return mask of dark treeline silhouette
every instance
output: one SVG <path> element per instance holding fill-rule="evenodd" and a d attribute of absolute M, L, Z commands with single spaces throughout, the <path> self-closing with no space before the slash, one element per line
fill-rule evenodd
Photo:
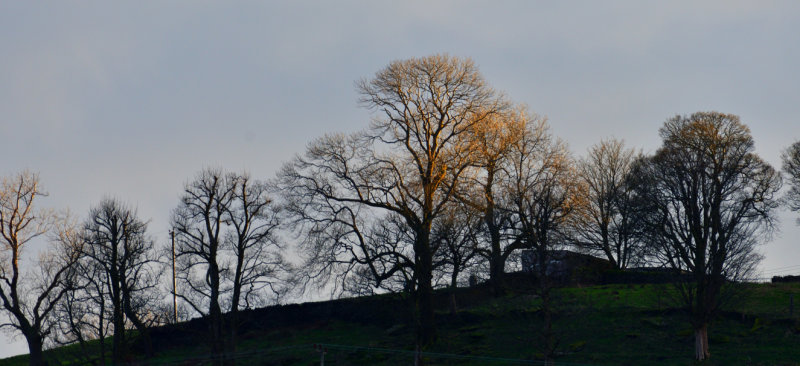
<path fill-rule="evenodd" d="M 795 283 L 800 282 L 800 276 L 792 275 L 788 275 L 786 276 L 774 276 L 771 278 L 771 282 L 774 283 Z"/>
<path fill-rule="evenodd" d="M 446 303 L 454 317 L 458 315 L 457 287 L 484 281 L 495 297 L 507 292 L 508 273 L 520 270 L 523 250 L 536 280 L 532 290 L 541 303 L 542 328 L 530 331 L 542 335 L 530 344 L 549 362 L 557 355 L 558 338 L 551 319 L 559 307 L 550 290 L 566 282 L 552 276 L 567 250 L 598 257 L 613 270 L 607 277 L 636 282 L 669 274 L 695 333 L 695 359 L 709 358 L 708 326 L 726 300 L 738 297 L 734 284 L 747 280 L 760 259 L 754 248 L 772 231 L 782 175 L 755 154 L 750 130 L 734 115 L 706 111 L 668 119 L 660 130 L 662 144 L 653 155 L 642 154 L 614 139 L 601 140 L 581 158 L 574 157 L 564 141 L 551 134 L 548 122 L 490 87 L 471 60 L 441 55 L 395 61 L 357 84 L 361 105 L 375 113 L 371 124 L 351 135 L 333 134 L 316 138 L 270 180 L 253 179 L 247 174 L 207 168 L 187 182 L 169 222 L 175 249 L 147 235 L 147 223 L 119 199 L 105 198 L 92 208 L 82 223 L 53 213 L 37 211 L 34 202 L 41 193 L 36 175 L 26 172 L 4 179 L 0 196 L 0 261 L 0 299 L 7 323 L 28 340 L 31 365 L 44 365 L 43 346 L 77 343 L 86 349 L 88 340 L 101 339 L 99 353 L 83 352 L 86 363 L 124 362 L 139 348 L 148 357 L 154 353 L 152 326 L 203 317 L 190 323 L 204 334 L 212 357 L 220 364 L 233 364 L 240 332 L 257 308 L 302 298 L 305 292 L 323 290 L 338 298 L 396 291 L 414 305 L 396 314 L 414 325 L 416 351 L 425 352 L 437 339 L 434 309 L 443 302 L 433 289 L 448 288 Z M 800 210 L 800 141 L 786 149 L 781 159 L 791 189 L 782 201 L 795 211 Z M 50 236 L 52 245 L 28 275 L 19 267 L 24 247 L 33 239 Z M 169 267 L 175 265 L 177 290 L 173 290 Z M 110 351 L 101 341 L 112 336 Z M 639 275 L 625 275 L 627 268 L 635 268 Z M 300 262 L 292 267 L 285 257 Z M 172 295 L 180 300 L 173 310 Z"/>

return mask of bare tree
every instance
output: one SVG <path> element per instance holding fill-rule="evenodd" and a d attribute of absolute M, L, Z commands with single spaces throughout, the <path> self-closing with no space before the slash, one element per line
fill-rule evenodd
<path fill-rule="evenodd" d="M 558 344 L 552 321 L 553 307 L 551 293 L 553 286 L 551 279 L 551 252 L 563 245 L 568 222 L 576 207 L 582 205 L 580 201 L 583 196 L 572 158 L 564 143 L 551 137 L 545 128 L 527 129 L 523 137 L 515 143 L 511 156 L 510 173 L 504 185 L 506 194 L 513 203 L 509 208 L 513 216 L 511 220 L 516 240 L 525 248 L 532 250 L 535 255 L 535 272 L 538 280 L 537 293 L 542 303 L 543 326 L 541 330 L 543 353 L 548 363 L 554 357 Z"/>
<path fill-rule="evenodd" d="M 72 356 L 80 362 L 88 364 L 98 362 L 102 365 L 106 364 L 106 354 L 105 339 L 111 332 L 111 324 L 106 320 L 111 318 L 107 301 L 108 295 L 106 283 L 109 283 L 106 272 L 87 257 L 83 256 L 76 264 L 75 276 L 68 279 L 69 290 L 55 308 L 55 329 L 54 344 L 61 346 L 78 343 L 79 348 Z M 98 340 L 99 352 L 93 352 L 88 342 L 94 339 Z"/>
<path fill-rule="evenodd" d="M 578 166 L 579 178 L 586 188 L 584 192 L 587 196 L 582 200 L 585 204 L 578 208 L 578 214 L 574 215 L 576 230 L 576 243 L 582 248 L 601 253 L 617 268 L 624 269 L 630 264 L 641 262 L 642 252 L 636 236 L 635 212 L 630 198 L 633 187 L 629 184 L 628 177 L 636 155 L 634 149 L 625 149 L 622 141 L 614 140 L 604 140 L 589 149 L 588 156 L 581 160 Z"/>
<path fill-rule="evenodd" d="M 46 337 L 50 334 L 54 308 L 68 290 L 67 279 L 73 275 L 74 265 L 79 256 L 80 240 L 70 221 L 64 219 L 55 223 L 52 214 L 35 208 L 34 202 L 41 194 L 38 175 L 27 172 L 23 172 L 3 179 L 0 189 L 0 246 L 0 300 L 10 322 L 2 323 L 3 327 L 10 327 L 22 333 L 28 343 L 30 365 L 44 365 L 43 346 Z M 37 262 L 33 263 L 35 270 L 27 273 L 22 272 L 23 252 L 30 250 L 28 244 L 54 229 L 53 241 L 54 247 L 40 255 Z"/>
<path fill-rule="evenodd" d="M 503 191 L 502 181 L 508 181 L 509 176 L 513 171 L 511 167 L 511 155 L 515 145 L 524 137 L 542 138 L 547 126 L 545 120 L 529 114 L 524 108 L 519 107 L 514 109 L 509 108 L 488 116 L 477 124 L 472 131 L 474 158 L 473 166 L 465 177 L 465 182 L 457 192 L 460 200 L 473 210 L 479 212 L 484 223 L 482 233 L 485 244 L 477 250 L 489 262 L 489 276 L 496 296 L 502 294 L 505 265 L 510 255 L 515 251 L 523 247 L 523 242 L 508 233 L 511 228 L 510 201 Z"/>
<path fill-rule="evenodd" d="M 246 174 L 224 174 L 221 170 L 205 169 L 193 181 L 186 185 L 180 204 L 173 214 L 172 224 L 175 235 L 179 279 L 183 285 L 179 295 L 196 313 L 209 317 L 212 353 L 220 361 L 225 358 L 225 348 L 235 348 L 237 323 L 236 314 L 240 309 L 263 304 L 266 300 L 267 289 L 278 295 L 283 294 L 279 275 L 285 267 L 282 257 L 273 249 L 279 249 L 273 237 L 273 231 L 277 225 L 276 215 L 264 183 L 250 179 Z M 229 337 L 224 337 L 226 325 L 223 321 L 222 310 L 224 305 L 229 305 L 232 322 L 227 324 Z"/>
<path fill-rule="evenodd" d="M 678 271 L 688 273 L 692 280 L 677 282 L 677 289 L 691 316 L 691 323 L 695 332 L 695 356 L 698 361 L 709 358 L 708 325 L 716 315 L 729 284 L 746 278 L 761 257 L 754 250 L 760 239 L 771 231 L 774 220 L 774 210 L 778 204 L 775 196 L 781 185 L 780 175 L 754 153 L 754 143 L 749 130 L 737 116 L 715 112 L 699 112 L 689 116 L 677 116 L 666 121 L 660 132 L 664 144 L 654 155 L 638 164 L 634 174 L 639 180 L 636 184 L 636 193 L 646 207 L 642 210 L 649 237 L 657 259 Z"/>
<path fill-rule="evenodd" d="M 82 276 L 95 275 L 95 278 L 87 278 L 85 283 L 96 297 L 106 295 L 106 299 L 95 299 L 110 307 L 111 315 L 110 321 L 113 326 L 112 360 L 116 363 L 122 362 L 127 354 L 126 323 L 130 321 L 136 328 L 143 341 L 147 355 L 152 357 L 152 344 L 150 340 L 148 327 L 143 317 L 155 307 L 153 294 L 158 286 L 158 277 L 154 244 L 146 233 L 147 224 L 138 218 L 136 212 L 115 199 L 105 198 L 96 206 L 91 209 L 83 228 L 83 238 L 85 242 L 82 255 L 85 259 L 84 265 L 89 271 L 83 272 Z M 97 283 L 105 289 L 100 289 Z M 101 332 L 103 327 L 97 327 Z"/>
<path fill-rule="evenodd" d="M 159 270 L 153 241 L 146 234 L 146 224 L 137 217 L 136 212 L 116 199 L 104 198 L 99 204 L 91 209 L 81 231 L 80 238 L 83 242 L 80 260 L 76 264 L 76 274 L 71 280 L 70 289 L 56 309 L 58 315 L 56 344 L 78 343 L 82 350 L 76 356 L 85 362 L 105 361 L 105 337 L 113 331 L 112 361 L 116 363 L 124 361 L 129 341 L 127 329 L 131 324 L 136 328 L 146 354 L 152 357 L 152 343 L 150 339 L 149 328 L 159 319 L 154 316 L 160 297 L 158 289 Z M 99 354 L 89 351 L 87 340 L 99 339 Z"/>
<path fill-rule="evenodd" d="M 781 155 L 783 165 L 782 168 L 789 182 L 789 190 L 785 196 L 785 200 L 789 208 L 793 211 L 800 212 L 800 141 L 797 141 L 788 147 Z M 800 219 L 798 219 L 798 223 L 800 223 Z"/>
<path fill-rule="evenodd" d="M 423 349 L 435 339 L 434 315 L 432 299 L 433 251 L 430 234 L 433 223 L 453 197 L 454 190 L 472 159 L 467 133 L 476 123 L 497 110 L 497 100 L 471 61 L 438 55 L 393 62 L 370 80 L 362 80 L 357 85 L 362 104 L 378 113 L 369 130 L 351 137 L 329 136 L 314 142 L 303 157 L 298 157 L 283 169 L 280 180 L 289 200 L 297 201 L 295 206 L 312 231 L 331 229 L 330 236 L 350 235 L 347 241 L 335 241 L 312 251 L 326 255 L 334 252 L 359 256 L 355 263 L 363 262 L 378 282 L 410 267 L 413 271 L 417 316 L 417 345 Z M 373 250 L 381 244 L 367 242 L 363 223 L 388 214 L 400 217 L 413 237 L 412 252 Z M 397 255 L 400 259 L 387 262 L 402 264 L 388 268 L 370 267 L 377 255 L 381 257 Z M 321 207 L 334 214 L 336 218 L 322 217 L 306 210 Z M 341 256 L 335 255 L 334 262 L 340 261 Z M 347 243 L 357 244 L 351 248 Z M 360 253 L 352 252 L 357 247 Z"/>
<path fill-rule="evenodd" d="M 223 227 L 227 208 L 230 204 L 234 187 L 226 182 L 226 178 L 220 170 L 206 169 L 199 173 L 194 180 L 186 185 L 179 205 L 173 213 L 172 224 L 176 242 L 176 265 L 178 269 L 179 279 L 183 285 L 178 295 L 198 313 L 209 318 L 210 331 L 209 338 L 212 354 L 220 361 L 224 356 L 224 341 L 221 296 L 226 290 L 221 274 L 228 269 L 221 252 L 224 235 Z"/>
<path fill-rule="evenodd" d="M 225 209 L 224 222 L 228 228 L 225 240 L 225 248 L 235 263 L 233 273 L 230 304 L 229 347 L 231 352 L 235 352 L 238 333 L 238 313 L 240 309 L 247 309 L 263 305 L 267 302 L 269 293 L 279 299 L 287 290 L 284 286 L 287 280 L 284 275 L 290 270 L 279 251 L 281 248 L 274 235 L 279 223 L 277 209 L 268 195 L 268 189 L 265 183 L 251 178 L 248 174 L 229 174 L 226 180 L 232 187 L 230 205 Z"/>

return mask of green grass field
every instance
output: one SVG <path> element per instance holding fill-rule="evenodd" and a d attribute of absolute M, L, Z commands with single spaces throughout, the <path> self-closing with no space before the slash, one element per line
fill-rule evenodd
<path fill-rule="evenodd" d="M 554 292 L 555 328 L 559 345 L 556 365 L 693 365 L 693 334 L 685 313 L 673 304 L 670 285 L 606 285 L 602 286 L 562 288 Z M 305 320 L 270 326 L 253 326 L 242 335 L 237 352 L 237 365 L 320 365 L 320 356 L 312 344 L 322 344 L 326 348 L 325 365 L 413 365 L 413 325 L 406 315 L 384 313 L 410 306 L 408 300 L 392 295 L 384 295 L 380 300 L 365 298 L 338 301 L 341 308 L 356 313 L 351 316 L 310 316 Z M 537 296 L 516 292 L 497 299 L 479 291 L 464 289 L 457 294 L 461 304 L 458 314 L 451 316 L 443 305 L 437 316 L 438 340 L 426 353 L 429 365 L 496 365 L 541 364 L 541 312 Z M 796 310 L 790 315 L 790 295 L 800 301 L 800 284 L 760 284 L 747 286 L 747 296 L 727 306 L 709 329 L 711 358 L 706 365 L 800 365 L 800 326 Z M 158 365 L 184 365 L 201 364 L 208 351 L 200 331 L 178 326 L 159 342 L 156 359 L 130 361 Z M 67 364 L 79 350 L 76 345 L 48 351 L 52 361 Z M 280 323 L 281 310 L 259 318 L 263 324 Z M 26 365 L 26 355 L 0 361 L 0 365 Z M 359 321 L 359 315 L 380 320 Z"/>

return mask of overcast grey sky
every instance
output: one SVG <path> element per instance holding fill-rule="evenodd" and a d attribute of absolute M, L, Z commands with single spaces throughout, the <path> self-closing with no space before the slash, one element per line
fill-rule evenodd
<path fill-rule="evenodd" d="M 439 53 L 473 58 L 490 84 L 549 120 L 554 134 L 566 140 L 577 156 L 604 137 L 620 137 L 630 146 L 652 152 L 659 146 L 658 129 L 669 116 L 712 110 L 736 114 L 751 128 L 759 154 L 778 168 L 780 151 L 800 137 L 800 2 L 792 1 L 492 1 L 365 1 L 218 2 L 208 1 L 106 2 L 1 2 L 0 12 L 0 174 L 8 175 L 26 168 L 38 172 L 49 196 L 39 202 L 44 206 L 69 209 L 81 217 L 104 196 L 115 196 L 137 207 L 155 237 L 166 243 L 168 219 L 184 183 L 205 166 L 220 166 L 230 170 L 248 170 L 254 177 L 271 178 L 282 163 L 325 132 L 350 132 L 366 127 L 371 116 L 357 105 L 353 81 L 369 77 L 393 60 Z M 761 267 L 765 271 L 800 265 L 800 252 L 796 246 L 800 232 L 792 215 L 784 214 L 780 233 L 761 248 L 766 257 Z M 23 338 L 13 342 L 0 340 L 0 357 L 27 352 Z"/>

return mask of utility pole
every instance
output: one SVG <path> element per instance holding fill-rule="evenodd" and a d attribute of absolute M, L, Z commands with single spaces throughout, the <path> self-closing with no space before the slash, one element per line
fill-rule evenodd
<path fill-rule="evenodd" d="M 172 278 L 173 292 L 172 290 L 173 298 L 173 310 L 174 322 L 176 325 L 178 321 L 177 316 L 177 306 L 176 283 L 175 248 L 175 239 L 174 230 L 170 230 L 171 241 L 172 247 Z"/>

